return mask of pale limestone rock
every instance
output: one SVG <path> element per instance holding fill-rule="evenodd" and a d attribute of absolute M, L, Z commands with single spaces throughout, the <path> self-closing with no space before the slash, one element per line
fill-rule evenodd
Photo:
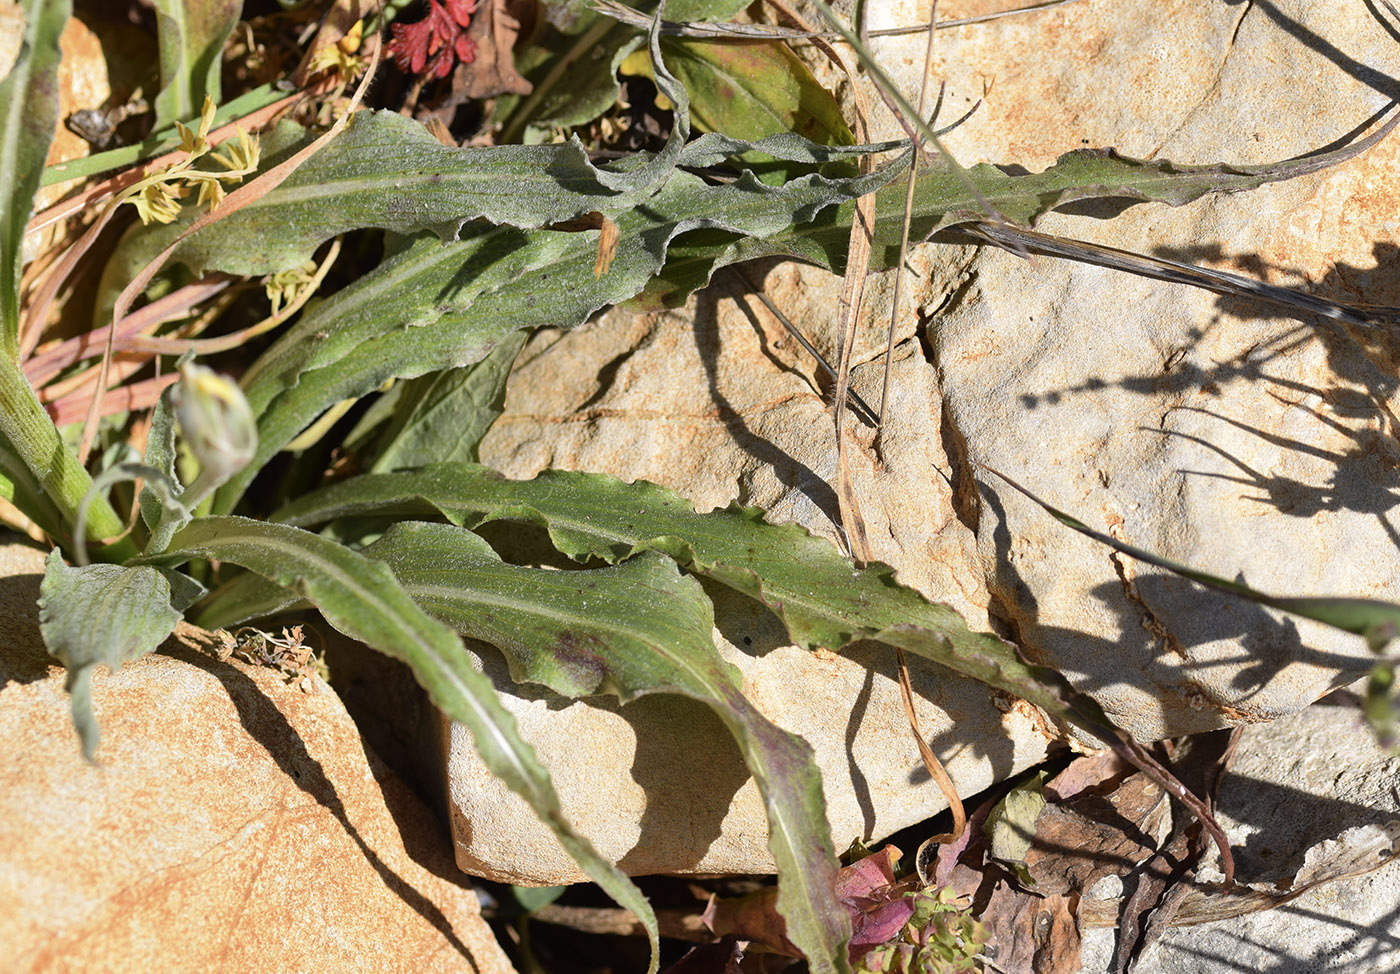
<path fill-rule="evenodd" d="M 729 733 L 706 706 L 677 696 L 648 696 L 622 707 L 600 697 L 570 703 L 536 687 L 512 687 L 503 659 L 489 649 L 479 656 L 528 740 L 549 768 L 565 813 L 603 853 L 630 874 L 667 873 L 706 874 L 772 872 L 763 804 Z M 715 639 L 724 657 L 742 671 L 744 692 L 767 717 L 811 743 L 823 776 L 833 843 L 840 852 L 858 837 L 883 836 L 926 818 L 947 804 L 922 767 L 902 709 L 892 651 L 875 644 L 860 644 L 841 656 L 788 647 L 777 618 L 753 602 L 713 589 L 719 626 Z M 554 885 L 587 879 L 527 807 L 484 768 L 464 727 L 450 724 L 447 750 L 448 786 L 458 863 L 466 872 L 517 885 Z M 978 685 L 911 657 L 911 679 L 921 702 L 917 711 L 935 749 L 964 793 L 971 794 L 1044 758 L 1047 740 L 1033 712 L 995 699 Z"/>
<path fill-rule="evenodd" d="M 97 764 L 81 758 L 60 668 L 42 651 L 35 602 L 43 569 L 43 552 L 11 542 L 0 547 L 0 789 L 0 937 L 7 971 L 452 971 L 508 974 L 513 970 L 479 913 L 476 895 L 452 863 L 437 821 L 396 776 L 365 750 L 354 725 L 333 693 L 318 679 L 315 692 L 303 693 L 272 671 L 214 657 L 198 648 L 203 634 L 183 624 L 162 652 L 93 679 L 93 701 L 103 734 Z"/>
<path fill-rule="evenodd" d="M 940 245 L 913 253 L 915 274 L 897 332 L 891 415 L 878 448 L 871 430 L 854 425 L 850 465 L 876 554 L 923 594 L 956 607 L 976 629 L 1004 624 L 1035 658 L 1062 669 L 1135 734 L 1152 738 L 1294 712 L 1370 664 L 1359 641 L 1218 597 L 1125 560 L 1070 532 L 997 483 L 977 493 L 987 463 L 1123 539 L 1274 592 L 1400 596 L 1389 484 L 1395 470 L 1393 349 L 1214 296 L 1093 268 Z M 1365 4 L 1164 2 L 1143 7 L 1087 0 L 1060 9 L 939 33 L 938 68 L 950 81 L 944 121 L 987 93 L 984 106 L 946 141 L 960 159 L 1045 168 L 1062 152 L 1089 145 L 1187 162 L 1279 160 L 1332 142 L 1366 121 L 1400 90 L 1400 49 Z M 553 466 L 657 481 L 685 493 L 702 511 L 737 499 L 835 540 L 835 451 L 823 395 L 830 385 L 755 301 L 745 318 L 735 298 L 745 285 L 727 275 L 677 313 L 633 316 L 615 311 L 573 333 L 537 335 L 515 369 L 504 415 L 483 444 L 483 460 L 516 478 Z M 1327 296 L 1400 304 L 1391 244 L 1371 244 L 1395 228 L 1393 174 L 1400 139 L 1329 172 L 1183 208 L 1092 206 L 1046 218 L 1041 229 L 1304 286 Z M 707 768 L 718 766 L 710 741 L 637 753 L 629 710 L 522 698 L 509 701 L 541 748 L 585 832 L 632 871 L 765 868 L 764 832 L 751 785 L 718 788 L 730 806 L 708 810 L 699 828 L 663 809 L 692 812 Z M 868 677 L 886 688 L 888 740 L 905 740 L 894 690 L 857 658 L 831 716 L 803 723 L 827 660 L 772 651 L 794 665 L 774 679 L 800 706 L 767 715 L 806 736 L 822 756 L 838 845 L 855 829 L 874 839 L 907 822 L 899 775 L 918 765 L 904 744 L 886 776 L 898 786 L 857 817 L 822 727 L 849 725 L 855 689 Z M 985 689 L 931 677 L 925 727 L 965 794 L 1018 765 L 972 758 L 996 752 L 1030 756 L 1045 738 L 996 725 Z M 516 855 L 521 815 L 492 812 L 501 790 L 473 797 L 483 775 L 458 733 L 449 763 L 459 861 L 475 871 L 528 878 L 519 862 L 557 862 L 546 883 L 572 868 L 536 834 L 529 855 Z M 745 270 L 831 356 L 839 280 L 820 272 L 779 263 Z M 878 352 L 890 306 L 890 275 L 872 277 L 853 385 L 871 403 L 880 397 Z M 877 51 L 914 96 L 923 39 L 879 40 Z M 649 700 L 659 712 L 641 740 L 673 740 L 687 706 Z M 919 21 L 926 4 L 871 4 L 871 29 Z M 938 8 L 947 17 L 984 13 L 989 5 L 951 0 Z M 748 691 L 763 700 L 762 672 L 746 668 Z M 689 750 L 703 755 L 695 769 L 672 768 Z M 551 749 L 551 719 L 568 728 Z M 943 806 L 928 788 L 926 813 Z"/>
<path fill-rule="evenodd" d="M 1100 530 L 1173 559 L 1280 594 L 1339 594 L 1394 599 L 1400 594 L 1394 488 L 1397 465 L 1395 347 L 1391 338 L 1294 320 L 1264 306 L 1042 257 L 1033 265 L 1003 252 L 987 252 L 974 264 L 975 279 L 935 328 L 933 344 L 950 418 L 973 462 L 996 468 Z M 1082 130 L 1127 152 L 1187 162 L 1262 162 L 1296 155 L 1340 138 L 1378 112 L 1399 90 L 1400 48 L 1364 5 L 1166 3 L 1135 11 L 1087 1 L 1046 17 L 1031 59 L 991 48 L 969 27 L 941 50 L 953 63 L 1008 67 L 986 109 L 961 135 L 966 156 L 1043 166 Z M 1370 656 L 1358 639 L 1216 594 L 1126 559 L 1069 532 L 989 476 L 977 474 L 984 487 L 976 533 L 995 609 L 1034 658 L 1060 669 L 1097 697 L 1110 715 L 1142 737 L 1155 737 L 1287 714 L 1365 671 Z M 1400 290 L 1393 263 L 1394 171 L 1400 142 L 1392 138 L 1364 156 L 1324 173 L 1175 209 L 1145 203 L 1109 220 L 1055 213 L 1039 229 L 1113 246 L 1193 261 L 1346 300 L 1398 303 Z M 1113 17 L 1163 19 L 1163 30 L 1129 30 Z M 1104 131 L 1106 113 L 1130 108 L 1136 120 Z"/>

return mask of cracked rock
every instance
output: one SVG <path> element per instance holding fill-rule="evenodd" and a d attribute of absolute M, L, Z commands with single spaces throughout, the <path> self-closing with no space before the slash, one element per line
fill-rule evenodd
<path fill-rule="evenodd" d="M 896 330 L 891 409 L 883 435 L 853 422 L 851 469 L 876 555 L 925 596 L 954 606 L 976 629 L 1000 628 L 1037 660 L 1061 669 L 1135 735 L 1154 738 L 1290 714 L 1365 671 L 1371 659 L 1359 640 L 1225 598 L 1109 553 L 982 475 L 978 463 L 995 467 L 1098 528 L 1174 559 L 1281 594 L 1324 593 L 1400 598 L 1394 505 L 1397 355 L 1389 340 L 1102 269 L 941 244 L 913 251 L 914 279 Z M 1189 163 L 1255 163 L 1288 158 L 1348 137 L 1400 93 L 1400 47 L 1369 5 L 1178 0 L 1137 6 L 1090 1 L 938 33 L 936 76 L 948 78 L 944 121 L 984 103 L 946 142 L 961 161 L 1043 168 L 1070 149 L 1092 146 Z M 824 376 L 729 271 L 679 311 L 642 315 L 613 311 L 574 332 L 537 334 L 514 370 L 503 415 L 481 446 L 482 460 L 515 478 L 551 466 L 657 481 L 684 493 L 703 511 L 738 500 L 836 541 L 835 452 Z M 758 799 L 731 758 L 719 756 L 702 713 L 659 697 L 622 708 L 551 700 L 507 687 L 509 704 L 557 778 L 566 808 L 588 836 L 631 871 L 760 871 L 771 867 Z M 1042 219 L 1039 229 L 1266 279 L 1339 299 L 1400 304 L 1393 230 L 1398 136 L 1341 167 L 1241 195 L 1182 206 L 1081 204 Z M 764 654 L 733 640 L 749 631 L 718 606 L 719 642 L 770 719 L 809 738 L 822 760 L 835 842 L 881 837 L 944 807 L 936 788 L 913 777 L 918 758 L 896 716 L 882 748 L 857 753 L 851 713 L 899 707 L 881 662 L 808 657 L 771 642 Z M 965 795 L 1035 759 L 1047 739 L 1030 714 L 1002 714 L 985 688 L 931 674 L 924 681 L 925 729 Z M 522 882 L 555 882 L 577 875 L 527 815 L 508 812 L 463 739 L 455 737 L 448 765 L 460 862 L 474 871 Z M 840 280 L 793 264 L 762 264 L 744 270 L 830 357 Z M 857 393 L 876 404 L 892 287 L 888 274 L 871 276 L 852 378 Z M 907 93 L 915 97 L 924 38 L 880 39 L 875 49 Z M 870 5 L 870 29 L 920 22 L 928 5 L 903 1 Z M 977 0 L 943 0 L 940 17 L 987 12 Z M 721 789 L 704 780 L 710 766 L 724 769 Z M 876 118 L 877 135 L 897 134 L 888 119 Z"/>

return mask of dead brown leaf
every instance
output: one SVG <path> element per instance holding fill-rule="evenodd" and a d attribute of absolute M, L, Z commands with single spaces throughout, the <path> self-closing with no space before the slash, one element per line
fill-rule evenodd
<path fill-rule="evenodd" d="M 981 921 L 989 930 L 990 940 L 984 951 L 1001 974 L 1077 974 L 1081 965 L 1081 932 L 1078 916 L 1080 897 L 1076 892 L 1040 897 L 1023 892 L 1003 878 L 998 880 L 981 915 Z"/>
<path fill-rule="evenodd" d="M 1207 845 L 1202 823 L 1183 816 L 1175 826 L 1165 846 L 1148 860 L 1129 887 L 1132 891 L 1124 898 L 1112 969 L 1117 974 L 1131 974 L 1148 948 L 1160 938 L 1183 903 Z M 1176 763 L 1179 778 L 1196 794 L 1201 796 L 1213 815 L 1220 784 L 1232 760 L 1241 729 L 1235 727 L 1190 737 L 1184 753 Z"/>
<path fill-rule="evenodd" d="M 549 225 L 548 229 L 567 232 L 579 232 L 596 229 L 600 231 L 594 270 L 595 278 L 607 274 L 612 261 L 615 257 L 620 239 L 620 232 L 616 224 L 599 211 L 593 211 L 575 218 Z"/>
<path fill-rule="evenodd" d="M 1126 875 L 1156 851 L 1158 837 L 1169 819 L 1169 803 L 1163 790 L 1140 771 L 1126 778 L 1114 791 L 1101 795 L 1086 791 L 1068 801 L 1045 806 L 1038 818 L 1031 848 L 1025 858 L 1026 867 L 1036 883 L 1036 892 L 1048 893 L 1082 892 L 1107 875 Z"/>
<path fill-rule="evenodd" d="M 457 65 L 454 71 L 452 86 L 457 97 L 476 99 L 489 98 L 504 94 L 529 95 L 534 88 L 516 69 L 513 58 L 513 48 L 521 33 L 528 33 L 537 15 L 536 0 L 489 0 L 476 8 L 467 35 L 476 43 L 476 55 L 471 63 Z"/>

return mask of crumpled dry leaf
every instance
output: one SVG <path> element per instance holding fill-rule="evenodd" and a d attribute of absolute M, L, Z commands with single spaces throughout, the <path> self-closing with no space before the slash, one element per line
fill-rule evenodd
<path fill-rule="evenodd" d="M 980 919 L 989 930 L 990 942 L 983 950 L 1001 974 L 1077 974 L 1081 965 L 1081 932 L 1078 917 L 1079 893 L 1057 894 L 1042 898 L 1022 892 L 1003 878 L 996 883 Z"/>
<path fill-rule="evenodd" d="M 460 64 L 454 69 L 452 88 L 458 97 L 477 99 L 494 97 L 503 94 L 529 95 L 534 87 L 516 69 L 513 58 L 513 48 L 522 31 L 527 34 L 537 15 L 535 0 L 489 0 L 477 7 L 467 32 L 476 45 L 476 56 L 470 63 Z"/>
<path fill-rule="evenodd" d="M 1131 775 L 1106 795 L 1086 791 L 1067 801 L 1047 805 L 1036 821 L 1034 838 L 1024 860 L 1039 893 L 1083 892 L 1106 875 L 1126 875 L 1153 853 L 1169 820 L 1170 804 L 1164 791 L 1140 772 Z"/>
<path fill-rule="evenodd" d="M 837 886 L 838 899 L 850 910 L 853 924 L 853 935 L 849 945 L 852 959 L 863 955 L 870 947 L 887 942 L 897 936 L 913 914 L 914 901 L 906 895 L 911 889 L 911 884 L 897 882 L 894 869 L 902 853 L 895 846 L 887 845 L 881 850 L 840 870 Z"/>

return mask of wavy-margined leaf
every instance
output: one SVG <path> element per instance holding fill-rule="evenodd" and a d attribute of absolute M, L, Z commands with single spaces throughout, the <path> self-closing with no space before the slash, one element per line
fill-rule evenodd
<path fill-rule="evenodd" d="M 22 267 L 22 242 L 32 203 L 57 120 L 59 106 L 57 80 L 60 61 L 58 39 L 70 14 L 71 0 L 23 0 L 19 5 L 25 26 L 19 56 L 0 84 L 0 350 L 9 358 L 16 359 L 19 318 L 19 286 Z"/>
<path fill-rule="evenodd" d="M 216 102 L 220 101 L 220 76 L 223 48 L 241 14 L 243 0 L 155 0 L 162 88 L 155 98 L 156 130 L 164 129 L 176 121 L 188 121 L 198 114 L 206 95 Z"/>
<path fill-rule="evenodd" d="M 770 723 L 743 695 L 737 671 L 720 657 L 713 644 L 713 609 L 698 584 L 664 555 L 647 553 L 601 570 L 558 572 L 507 565 L 477 535 L 452 525 L 416 523 L 397 526 L 364 552 L 387 563 L 417 603 L 458 631 L 502 648 L 521 680 L 542 683 L 570 698 L 607 690 L 624 702 L 648 692 L 680 693 L 708 705 L 735 737 L 763 798 L 770 828 L 770 846 L 779 870 L 778 910 L 785 916 L 788 938 L 806 954 L 812 971 L 836 971 L 850 935 L 848 915 L 835 896 L 836 860 L 826 821 L 820 774 L 808 743 Z"/>
<path fill-rule="evenodd" d="M 1184 166 L 1165 160 L 1142 161 L 1119 155 L 1114 149 L 1080 149 L 1061 155 L 1053 166 L 1035 174 L 1010 174 L 986 163 L 966 169 L 964 174 L 983 199 L 1010 221 L 1031 225 L 1043 213 L 1075 201 L 1097 198 L 1120 198 L 1183 205 L 1213 193 L 1238 193 L 1269 183 L 1305 175 L 1342 162 L 1374 146 L 1400 122 L 1399 113 L 1374 134 L 1347 147 L 1292 160 L 1255 166 L 1210 165 Z M 760 238 L 710 231 L 690 234 L 672 244 L 664 270 L 632 304 L 640 310 L 678 305 L 693 291 L 705 285 L 715 270 L 733 262 L 773 256 L 791 256 L 806 259 L 843 274 L 854 204 L 844 204 L 830 219 L 809 225 L 795 224 L 786 231 Z M 921 240 L 956 225 L 985 221 L 986 213 L 959 176 L 937 165 L 920 170 L 910 225 L 910 240 Z M 873 270 L 894 267 L 899 255 L 906 182 L 902 178 L 878 191 L 871 261 Z"/>
<path fill-rule="evenodd" d="M 214 559 L 247 568 L 312 601 L 334 628 L 408 664 L 437 706 L 452 719 L 468 726 L 485 765 L 526 800 L 585 872 L 619 903 L 643 918 L 652 946 L 651 973 L 657 969 L 658 934 L 655 917 L 641 892 L 615 866 L 603 858 L 565 819 L 552 784 L 531 747 L 520 738 L 513 717 L 502 707 L 488 679 L 471 667 L 458 635 L 426 614 L 403 590 L 388 567 L 346 547 L 297 528 L 233 517 L 210 517 L 196 519 L 177 533 L 167 551 L 146 560 L 171 567 L 192 559 Z"/>
<path fill-rule="evenodd" d="M 317 491 L 283 508 L 275 517 L 288 523 L 308 525 L 353 515 L 439 516 L 468 528 L 499 519 L 527 521 L 544 527 L 558 550 L 574 558 L 598 557 L 612 563 L 643 550 L 663 551 L 691 570 L 702 573 L 765 604 L 781 618 L 795 644 L 839 648 L 865 637 L 920 655 L 990 686 L 1010 692 L 1100 738 L 1187 804 L 1211 833 L 1221 849 L 1228 884 L 1234 871 L 1224 834 L 1209 811 L 1128 735 L 1116 728 L 1093 699 L 1079 692 L 1058 671 L 1026 663 L 1011 645 L 992 634 L 972 632 L 957 612 L 895 582 L 893 569 L 878 563 L 860 568 L 800 526 L 767 524 L 759 510 L 737 506 L 701 515 L 680 494 L 644 481 L 628 485 L 610 476 L 547 470 L 531 481 L 513 481 L 482 465 L 437 464 L 420 471 L 361 476 Z"/>
<path fill-rule="evenodd" d="M 320 242 L 352 229 L 376 226 L 405 234 L 427 229 L 451 240 L 469 220 L 483 219 L 494 224 L 534 228 L 596 211 L 624 210 L 640 204 L 672 175 L 690 136 L 687 93 L 665 69 L 654 24 L 651 42 L 657 87 L 676 104 L 673 127 L 662 150 L 654 155 L 638 154 L 625 164 L 605 169 L 594 167 L 577 137 L 567 144 L 460 149 L 442 145 L 421 126 L 391 112 L 361 113 L 350 127 L 273 191 L 202 233 L 191 235 L 175 257 L 194 268 L 227 270 L 248 275 L 279 271 L 305 261 Z"/>
<path fill-rule="evenodd" d="M 39 600 L 41 633 L 50 654 L 60 660 L 68 671 L 65 687 L 70 695 L 74 722 L 86 759 L 93 760 L 99 743 L 99 733 L 90 698 L 90 679 L 95 666 L 102 665 L 114 670 L 153 651 L 171 634 L 184 609 L 204 592 L 201 586 L 177 572 L 146 566 L 124 567 L 106 564 L 69 567 L 56 548 L 48 555 Z"/>
<path fill-rule="evenodd" d="M 229 511 L 258 469 L 335 402 L 368 394 L 391 378 L 409 378 L 478 361 L 513 331 L 545 325 L 573 327 L 601 308 L 635 296 L 662 266 L 670 239 L 691 227 L 718 226 L 757 236 L 786 230 L 792 220 L 810 220 L 827 207 L 876 188 L 890 176 L 886 169 L 864 177 L 831 180 L 816 174 L 771 188 L 748 176 L 726 186 L 709 187 L 692 174 L 676 173 L 646 205 L 619 214 L 615 221 L 622 237 L 608 274 L 594 276 L 597 231 L 573 233 L 478 226 L 460 243 L 444 244 L 427 235 L 381 264 L 379 268 L 309 311 L 244 374 L 244 385 L 250 405 L 259 419 L 258 452 L 250 466 L 216 494 L 215 511 Z M 783 140 L 765 140 L 757 144 L 785 152 Z"/>
<path fill-rule="evenodd" d="M 1004 474 L 987 468 L 1015 489 L 1033 501 L 1057 520 L 1076 531 L 1133 558 L 1164 569 L 1208 587 L 1254 602 L 1294 614 L 1362 637 L 1373 652 L 1381 652 L 1400 632 L 1400 604 L 1374 599 L 1318 596 L 1286 597 L 1272 595 L 1258 591 L 1241 582 L 1209 574 L 1163 557 L 1095 530 L 1073 516 L 1055 508 Z"/>
<path fill-rule="evenodd" d="M 365 395 L 392 377 L 408 378 L 477 361 L 515 329 L 549 325 L 571 328 L 602 307 L 634 299 L 643 304 L 674 304 L 704 283 L 719 265 L 755 257 L 788 253 L 841 270 L 855 198 L 888 182 L 903 164 L 897 161 L 866 177 L 834 180 L 811 174 L 771 188 L 747 174 L 731 184 L 713 186 L 679 171 L 645 204 L 615 215 L 621 238 L 610 273 L 593 275 L 597 234 L 477 226 L 452 245 L 422 238 L 306 315 L 247 372 L 244 383 L 259 424 L 259 453 L 246 471 L 219 491 L 214 510 L 229 512 L 257 470 L 333 403 Z M 1008 217 L 1026 220 L 1065 202 L 1096 196 L 1124 196 L 1181 203 L 1209 192 L 1241 190 L 1336 162 L 1371 143 L 1367 140 L 1354 147 L 1293 163 L 1256 167 L 1184 167 L 1125 159 L 1111 152 L 1077 151 L 1042 173 L 1015 177 L 987 165 L 967 171 L 978 191 Z M 919 234 L 983 216 L 980 206 L 959 178 L 935 169 L 918 181 L 914 224 Z M 845 149 L 818 146 L 790 135 L 752 143 L 708 135 L 686 148 L 681 160 L 702 165 L 732 153 L 756 149 L 782 159 L 843 159 Z M 880 267 L 897 260 L 903 189 L 886 185 L 878 194 L 875 257 Z"/>
<path fill-rule="evenodd" d="M 836 862 L 825 817 L 820 774 L 807 743 L 773 725 L 742 694 L 740 677 L 713 647 L 713 608 L 699 585 L 662 554 L 648 551 L 607 568 L 561 572 L 505 564 L 482 538 L 461 528 L 441 523 L 410 522 L 394 526 L 363 553 L 389 566 L 405 591 L 428 613 L 462 634 L 495 645 L 506 654 L 514 680 L 542 684 L 569 698 L 610 692 L 624 702 L 655 692 L 682 694 L 710 706 L 735 737 L 763 797 L 770 824 L 770 844 L 780 875 L 778 907 L 786 919 L 787 936 L 812 960 L 812 970 L 832 970 L 830 959 L 844 956 L 848 917 L 835 896 Z M 277 598 L 255 577 L 244 576 L 206 603 L 197 621 L 204 626 L 225 626 L 288 608 L 293 597 Z"/>

